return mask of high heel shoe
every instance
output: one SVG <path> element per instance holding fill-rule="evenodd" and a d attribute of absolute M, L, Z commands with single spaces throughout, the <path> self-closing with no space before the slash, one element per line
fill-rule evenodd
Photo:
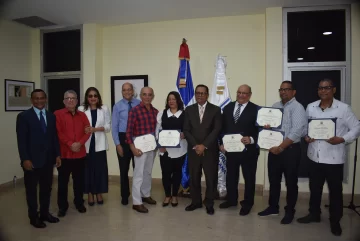
<path fill-rule="evenodd" d="M 178 205 L 178 201 L 175 203 L 171 202 L 171 204 L 174 208 L 175 207 Z"/>
<path fill-rule="evenodd" d="M 88 199 L 88 205 L 90 206 L 94 206 L 95 202 L 93 200 L 91 203 Z M 94 200 L 94 195 L 92 195 L 93 199 Z"/>
<path fill-rule="evenodd" d="M 164 202 L 162 204 L 163 208 L 164 207 L 168 206 L 172 199 L 171 197 L 168 202 L 165 202 L 165 199 Z"/>
<path fill-rule="evenodd" d="M 103 199 L 99 201 L 98 199 L 98 195 L 97 198 L 97 204 L 101 205 L 105 202 L 104 201 Z"/>

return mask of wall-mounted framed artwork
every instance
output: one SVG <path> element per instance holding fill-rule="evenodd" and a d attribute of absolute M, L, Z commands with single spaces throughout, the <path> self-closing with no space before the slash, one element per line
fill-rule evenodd
<path fill-rule="evenodd" d="M 35 88 L 35 84 L 34 82 L 24 81 L 17 80 L 5 79 L 4 83 L 5 83 L 4 89 L 5 93 L 4 92 L 5 100 L 5 111 L 21 111 L 29 109 L 32 105 L 31 100 L 31 93 Z"/>

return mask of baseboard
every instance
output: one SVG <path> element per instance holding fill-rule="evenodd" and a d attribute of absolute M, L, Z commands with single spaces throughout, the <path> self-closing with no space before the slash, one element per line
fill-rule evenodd
<path fill-rule="evenodd" d="M 260 184 L 256 184 L 255 189 L 255 195 L 258 196 L 268 197 L 269 195 L 269 190 L 264 190 L 264 186 Z M 0 184 L 0 193 L 8 192 L 14 190 L 14 185 L 13 181 L 11 181 L 6 183 Z M 109 175 L 109 183 L 116 184 L 120 185 L 120 177 L 116 175 Z M 298 199 L 302 199 L 309 200 L 310 196 L 310 192 L 299 192 L 298 197 Z M 153 184 L 160 185 L 162 185 L 162 181 L 161 178 L 153 178 Z M 18 178 L 16 183 L 17 187 L 19 185 L 23 185 L 24 183 L 24 178 Z M 240 192 L 244 191 L 245 187 L 243 183 L 239 183 L 238 188 Z M 350 200 L 351 198 L 351 194 L 343 194 L 343 199 L 346 200 Z M 324 200 L 328 200 L 328 193 L 323 193 L 322 199 Z M 53 179 L 53 183 L 57 183 L 57 175 L 54 175 Z M 281 191 L 281 197 L 286 197 L 286 191 Z M 360 199 L 360 194 L 356 194 L 355 193 L 354 198 L 359 199 Z M 201 182 L 202 187 L 206 187 L 206 185 L 205 180 Z M 129 177 L 131 183 L 131 177 Z M 71 178 L 70 181 L 71 183 Z"/>

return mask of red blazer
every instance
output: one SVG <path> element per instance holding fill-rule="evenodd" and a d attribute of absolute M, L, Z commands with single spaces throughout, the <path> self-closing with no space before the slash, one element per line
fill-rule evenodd
<path fill-rule="evenodd" d="M 73 116 L 65 107 L 64 109 L 58 110 L 54 112 L 56 119 L 56 126 L 59 140 L 60 144 L 61 158 L 69 159 L 73 159 L 82 158 L 86 156 L 86 150 L 84 145 L 91 135 L 89 134 L 85 134 L 85 128 L 90 126 L 89 120 L 83 112 L 76 110 Z M 78 142 L 82 145 L 79 152 L 73 152 L 70 147 L 74 142 Z"/>

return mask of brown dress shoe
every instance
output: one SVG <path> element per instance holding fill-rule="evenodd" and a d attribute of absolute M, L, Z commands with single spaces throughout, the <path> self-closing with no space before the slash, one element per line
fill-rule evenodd
<path fill-rule="evenodd" d="M 157 204 L 155 203 L 157 202 L 150 197 L 144 197 L 143 196 L 142 201 L 149 204 L 153 205 Z"/>
<path fill-rule="evenodd" d="M 133 209 L 137 211 L 137 212 L 144 213 L 148 213 L 148 209 L 142 204 L 140 205 L 133 205 Z"/>

